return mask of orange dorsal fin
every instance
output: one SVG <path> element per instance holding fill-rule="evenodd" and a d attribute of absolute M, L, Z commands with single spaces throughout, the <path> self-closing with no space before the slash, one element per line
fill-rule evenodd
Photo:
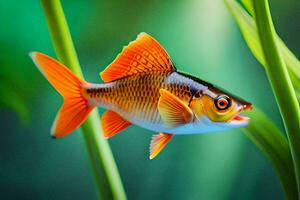
<path fill-rule="evenodd" d="M 149 159 L 153 159 L 155 157 L 161 152 L 168 142 L 172 139 L 173 135 L 171 134 L 164 133 L 160 133 L 156 135 L 153 135 L 151 140 L 150 147 L 150 154 Z"/>
<path fill-rule="evenodd" d="M 105 112 L 101 118 L 101 122 L 103 130 L 104 135 L 107 139 L 108 138 L 112 137 L 128 127 L 129 126 L 132 124 L 126 120 L 114 111 L 109 110 Z"/>
<path fill-rule="evenodd" d="M 37 67 L 45 77 L 51 84 L 64 98 L 64 102 L 56 117 L 51 130 L 51 133 L 54 138 L 61 137 L 65 136 L 72 132 L 82 124 L 85 120 L 88 115 L 95 106 L 90 105 L 83 95 L 82 92 L 82 86 L 88 83 L 78 77 L 70 70 L 62 64 L 50 57 L 44 54 L 37 52 L 32 52 L 30 55 Z"/>
<path fill-rule="evenodd" d="M 141 73 L 148 73 L 158 71 L 174 71 L 176 70 L 169 56 L 165 50 L 156 40 L 146 33 L 140 33 L 135 41 L 130 42 L 128 46 L 124 47 L 122 51 L 116 58 L 100 75 L 104 82 L 110 82 L 122 78 L 130 76 L 134 74 Z"/>
<path fill-rule="evenodd" d="M 159 94 L 160 92 L 160 96 L 158 104 L 158 109 L 161 116 L 166 126 L 170 127 L 174 127 L 191 122 L 193 118 L 193 113 L 191 109 L 182 101 L 176 96 L 174 95 L 170 92 L 164 89 L 160 89 Z"/>

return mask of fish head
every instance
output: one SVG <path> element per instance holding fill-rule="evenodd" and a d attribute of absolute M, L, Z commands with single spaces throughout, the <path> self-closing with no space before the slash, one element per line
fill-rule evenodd
<path fill-rule="evenodd" d="M 211 130 L 221 130 L 230 128 L 246 126 L 249 122 L 250 118 L 240 115 L 240 113 L 246 110 L 252 110 L 252 104 L 242 99 L 229 94 L 229 93 L 213 87 L 208 87 L 207 89 L 196 92 L 190 104 L 191 109 L 192 109 L 197 120 L 204 122 L 215 128 Z"/>

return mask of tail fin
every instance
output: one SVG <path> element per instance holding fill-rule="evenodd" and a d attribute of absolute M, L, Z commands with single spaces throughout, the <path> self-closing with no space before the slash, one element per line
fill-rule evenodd
<path fill-rule="evenodd" d="M 80 126 L 84 121 L 90 112 L 93 108 L 93 106 L 89 106 L 87 100 L 83 97 L 82 92 L 82 85 L 87 84 L 85 81 L 80 79 L 75 75 L 67 68 L 62 64 L 50 57 L 44 54 L 37 52 L 31 52 L 30 55 L 37 67 L 45 77 L 52 85 L 64 98 L 64 102 L 56 117 L 51 130 L 51 134 L 54 138 L 66 136 Z"/>

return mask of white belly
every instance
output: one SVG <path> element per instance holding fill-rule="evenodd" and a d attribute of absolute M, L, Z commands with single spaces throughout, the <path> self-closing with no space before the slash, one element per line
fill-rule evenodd
<path fill-rule="evenodd" d="M 160 122 L 156 123 L 153 123 L 148 120 L 142 120 L 138 118 L 133 117 L 130 113 L 121 110 L 113 105 L 109 104 L 105 104 L 98 102 L 93 102 L 97 105 L 116 112 L 117 113 L 133 124 L 149 130 L 151 130 L 155 132 L 166 133 L 177 135 L 198 134 L 199 134 L 218 131 L 229 129 L 229 127 L 228 126 L 224 126 L 224 124 L 210 121 L 207 117 L 204 117 L 200 120 L 194 117 L 194 118 L 193 122 L 174 127 L 168 127 L 161 121 L 163 120 L 156 120 Z"/>
<path fill-rule="evenodd" d="M 175 127 L 167 127 L 163 124 L 156 124 L 138 120 L 139 119 L 131 119 L 132 123 L 137 125 L 143 128 L 157 132 L 168 133 L 176 135 L 198 134 L 224 130 L 229 128 L 230 127 L 225 127 L 218 123 L 217 122 L 217 126 L 216 123 L 212 122 L 206 118 L 203 118 L 200 120 L 197 119 L 190 123 L 182 125 Z"/>

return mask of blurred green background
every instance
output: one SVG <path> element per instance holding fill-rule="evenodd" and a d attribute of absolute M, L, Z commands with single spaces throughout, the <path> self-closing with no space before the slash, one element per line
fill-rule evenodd
<path fill-rule="evenodd" d="M 283 128 L 274 97 L 263 69 L 255 59 L 245 44 L 237 26 L 222 0 L 146 1 L 131 0 L 127 1 L 62 1 L 73 39 L 86 79 L 92 82 L 100 82 L 98 74 L 108 65 L 128 42 L 136 38 L 137 33 L 146 32 L 153 36 L 164 46 L 171 56 L 178 69 L 196 75 L 254 103 L 255 106 L 261 108 L 279 127 Z M 62 103 L 62 99 L 36 69 L 28 55 L 29 51 L 38 51 L 55 56 L 40 2 L 32 0 L 15 2 L 0 0 L 0 90 L 1 94 L 0 105 L 0 199 L 97 199 L 87 154 L 79 130 L 64 139 L 52 140 L 49 132 L 56 113 Z M 163 152 L 152 161 L 148 160 L 148 148 L 152 132 L 133 126 L 109 141 L 129 199 L 278 199 L 282 199 L 283 195 L 279 182 L 269 162 L 239 129 L 218 133 L 175 137 Z M 275 26 L 279 34 L 299 59 L 300 53 L 300 2 L 296 0 L 271 0 L 271 9 Z"/>

